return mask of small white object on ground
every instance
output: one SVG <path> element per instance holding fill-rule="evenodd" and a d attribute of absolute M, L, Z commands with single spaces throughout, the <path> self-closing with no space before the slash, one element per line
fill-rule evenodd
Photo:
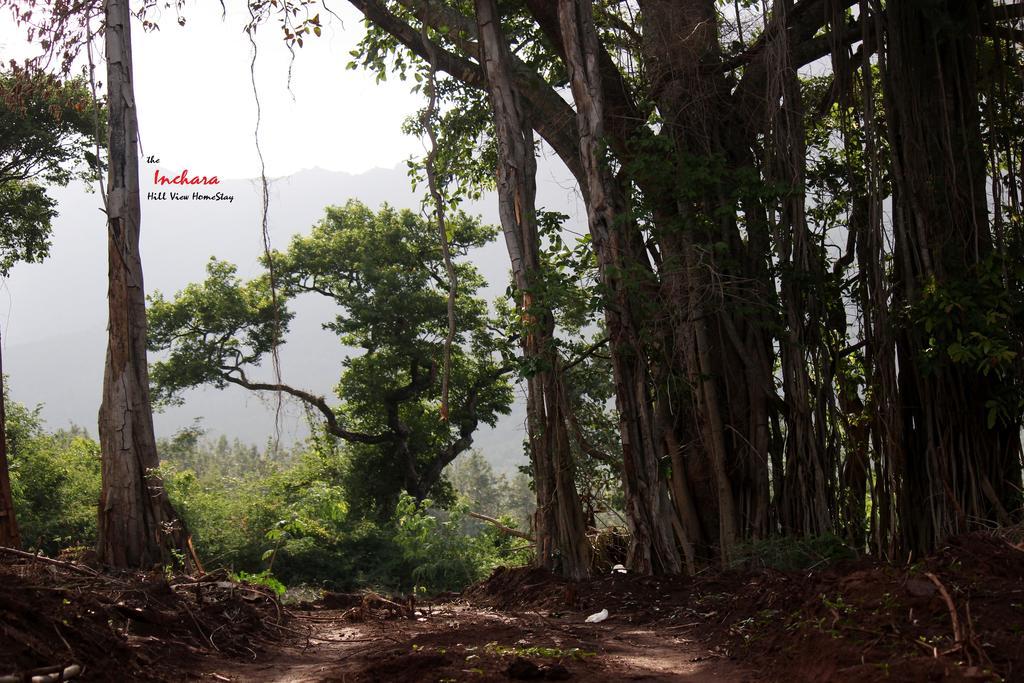
<path fill-rule="evenodd" d="M 622 573 L 623 574 L 627 573 L 627 569 L 621 564 L 617 564 L 612 567 L 612 574 L 618 573 Z"/>
<path fill-rule="evenodd" d="M 602 609 L 601 611 L 591 615 L 586 618 L 585 623 L 597 623 L 601 622 L 605 620 L 609 617 L 609 613 L 607 609 Z"/>

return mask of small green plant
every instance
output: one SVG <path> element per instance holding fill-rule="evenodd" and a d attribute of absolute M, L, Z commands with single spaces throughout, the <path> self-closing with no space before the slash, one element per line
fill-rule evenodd
<path fill-rule="evenodd" d="M 492 642 L 485 645 L 486 650 L 491 653 L 500 656 L 510 655 L 514 656 L 556 659 L 567 659 L 582 660 L 596 655 L 595 652 L 586 651 L 576 647 L 566 649 L 540 646 L 522 647 L 501 645 L 496 642 Z"/>
<path fill-rule="evenodd" d="M 283 596 L 288 588 L 268 570 L 264 571 L 254 574 L 243 571 L 231 574 L 229 578 L 239 583 L 246 583 L 265 587 L 271 590 L 279 597 Z"/>
<path fill-rule="evenodd" d="M 895 596 L 888 592 L 886 592 L 882 595 L 881 602 L 881 608 L 884 613 L 890 613 L 898 608 L 899 602 Z"/>
<path fill-rule="evenodd" d="M 841 615 L 848 615 L 855 612 L 855 608 L 846 602 L 841 594 L 837 594 L 834 598 L 831 598 L 826 595 L 821 595 L 823 604 L 827 607 Z"/>

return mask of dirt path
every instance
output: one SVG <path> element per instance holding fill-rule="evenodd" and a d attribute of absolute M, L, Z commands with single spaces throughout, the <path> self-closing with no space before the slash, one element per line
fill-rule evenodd
<path fill-rule="evenodd" d="M 535 567 L 496 569 L 488 579 L 439 604 L 417 607 L 370 592 L 325 594 L 315 603 L 291 608 L 291 617 L 265 588 L 228 581 L 225 573 L 167 581 L 162 573 L 104 574 L 84 566 L 53 565 L 33 557 L 0 564 L 0 675 L 71 663 L 83 666 L 82 681 L 223 681 L 283 682 L 288 681 L 404 682 L 549 680 L 598 681 L 847 681 L 851 683 L 994 680 L 1024 680 L 1023 530 L 1011 538 L 978 532 L 951 539 L 941 550 L 912 564 L 897 566 L 862 558 L 813 571 L 758 570 L 709 573 L 699 577 L 653 577 L 613 574 L 574 584 Z M 585 616 L 606 607 L 612 617 L 601 624 L 584 624 Z"/>
<path fill-rule="evenodd" d="M 614 615 L 601 624 L 585 624 L 583 614 L 533 612 L 507 613 L 450 604 L 426 608 L 416 620 L 409 619 L 354 623 L 344 620 L 340 611 L 324 610 L 300 615 L 288 625 L 295 640 L 257 655 L 254 662 L 203 657 L 183 672 L 193 680 L 265 683 L 346 682 L 428 682 L 533 680 L 738 682 L 755 679 L 708 650 L 682 629 L 654 630 L 617 620 Z"/>

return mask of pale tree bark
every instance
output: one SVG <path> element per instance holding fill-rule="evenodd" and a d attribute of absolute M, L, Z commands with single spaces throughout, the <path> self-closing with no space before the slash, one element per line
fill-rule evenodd
<path fill-rule="evenodd" d="M 146 353 L 146 316 L 143 277 L 139 245 L 141 212 L 139 184 L 138 125 L 134 97 L 130 24 L 131 16 L 127 0 L 105 0 L 109 135 L 109 174 L 107 191 L 108 245 L 108 343 L 98 427 L 102 453 L 102 487 L 99 514 L 97 554 L 100 561 L 113 567 L 132 568 L 166 564 L 173 560 L 173 550 L 188 560 L 188 537 L 183 525 L 174 511 L 159 479 L 153 471 L 159 463 L 154 434 Z"/>
<path fill-rule="evenodd" d="M 535 300 L 532 292 L 541 275 L 535 208 L 535 182 L 536 166 L 533 131 L 512 75 L 512 58 L 501 28 L 494 0 L 476 0 L 476 14 L 480 45 L 480 62 L 483 66 L 493 109 L 498 156 L 497 179 L 500 217 L 517 289 L 521 297 L 521 313 L 527 328 L 522 350 L 534 372 L 528 379 L 527 404 L 529 439 L 538 504 L 536 530 L 538 563 L 571 578 L 585 578 L 590 571 L 590 550 L 582 511 L 574 481 L 574 468 L 563 406 L 564 387 L 557 350 L 554 345 L 554 320 L 544 301 Z"/>
<path fill-rule="evenodd" d="M 627 519 L 631 530 L 630 568 L 641 573 L 679 573 L 682 559 L 675 543 L 672 521 L 673 512 L 665 484 L 659 477 L 659 446 L 663 441 L 655 437 L 654 412 L 648 389 L 648 372 L 629 287 L 620 274 L 627 271 L 630 255 L 624 253 L 623 222 L 627 220 L 612 174 L 604 160 L 604 96 L 600 65 L 599 41 L 593 21 L 591 1 L 587 0 L 559 0 L 558 13 L 565 60 L 569 73 L 580 136 L 580 165 L 586 176 L 585 192 L 590 232 L 602 279 L 615 301 L 605 309 L 611 348 L 624 463 L 623 469 Z M 684 535 L 682 545 L 687 548 L 693 541 Z M 681 524 L 678 528 L 684 532 L 688 525 Z"/>
<path fill-rule="evenodd" d="M 766 180 L 790 188 L 779 202 L 775 241 L 780 273 L 781 301 L 787 330 L 779 337 L 781 366 L 786 410 L 786 459 L 783 489 L 777 496 L 783 528 L 792 533 L 814 536 L 833 532 L 831 498 L 827 489 L 825 425 L 816 416 L 813 398 L 818 391 L 808 369 L 807 356 L 821 351 L 820 334 L 816 334 L 815 326 L 825 317 L 817 296 L 824 286 L 822 266 L 815 256 L 805 210 L 806 198 L 803 190 L 805 183 L 806 134 L 800 88 L 788 32 L 780 30 L 767 44 L 779 76 L 768 80 L 766 99 L 770 102 L 765 128 L 768 132 L 764 153 Z M 785 25 L 792 0 L 776 0 L 773 10 L 777 24 Z"/>

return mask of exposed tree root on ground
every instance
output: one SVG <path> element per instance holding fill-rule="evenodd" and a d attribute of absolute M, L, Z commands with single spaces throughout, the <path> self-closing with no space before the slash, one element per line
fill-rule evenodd
<path fill-rule="evenodd" d="M 328 594 L 323 600 L 286 609 L 258 587 L 237 585 L 216 576 L 167 582 L 163 574 L 109 577 L 23 559 L 0 567 L 0 675 L 47 666 L 81 665 L 81 680 L 181 680 L 274 682 L 331 681 L 364 682 L 557 680 L 602 681 L 910 681 L 1020 680 L 1024 668 L 1024 548 L 1019 539 L 972 533 L 955 539 L 935 555 L 899 568 L 861 559 L 805 572 L 745 570 L 688 578 L 652 578 L 618 574 L 574 584 L 537 569 L 500 570 L 464 594 L 431 604 L 375 594 Z M 584 623 L 585 616 L 607 608 L 611 617 L 599 624 Z"/>

